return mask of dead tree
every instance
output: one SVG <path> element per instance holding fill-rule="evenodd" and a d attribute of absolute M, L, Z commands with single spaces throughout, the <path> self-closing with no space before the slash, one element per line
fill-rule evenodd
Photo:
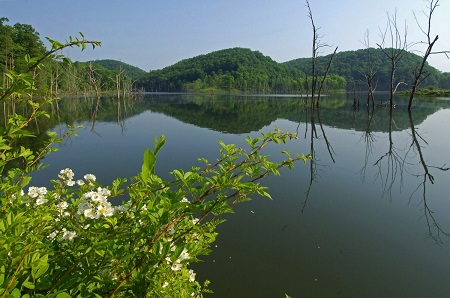
<path fill-rule="evenodd" d="M 380 28 L 380 36 L 382 40 L 380 44 L 376 44 L 390 61 L 390 84 L 389 88 L 390 96 L 390 107 L 392 108 L 394 104 L 393 103 L 394 96 L 398 88 L 401 84 L 405 84 L 405 82 L 396 82 L 395 74 L 397 66 L 397 64 L 403 57 L 407 52 L 409 44 L 407 42 L 407 26 L 405 21 L 405 26 L 403 34 L 401 33 L 397 22 L 397 11 L 396 9 L 394 15 L 387 14 L 387 24 L 384 33 Z M 390 38 L 390 43 L 388 47 L 387 43 L 389 43 L 389 41 Z"/>
<path fill-rule="evenodd" d="M 317 68 L 317 58 L 321 53 L 321 49 L 325 47 L 329 47 L 329 45 L 321 42 L 321 37 L 318 33 L 319 28 L 316 27 L 314 21 L 310 5 L 308 0 L 306 0 L 306 5 L 308 9 L 308 16 L 311 22 L 312 27 L 313 31 L 312 48 L 311 67 L 311 106 L 313 107 L 319 103 L 322 88 L 331 67 L 333 59 L 337 51 L 338 47 L 336 47 L 329 61 L 325 72 L 323 76 L 321 81 L 319 83 L 319 74 Z M 316 98 L 316 93 L 318 94 L 317 99 Z"/>
<path fill-rule="evenodd" d="M 422 33 L 426 36 L 426 41 L 418 42 L 421 44 L 425 44 L 427 47 L 423 55 L 421 63 L 419 69 L 415 72 L 414 76 L 414 80 L 412 84 L 410 96 L 409 100 L 408 109 L 411 109 L 413 99 L 416 93 L 419 83 L 428 76 L 424 73 L 424 69 L 427 60 L 430 55 L 439 53 L 444 54 L 448 57 L 449 51 L 432 52 L 432 48 L 438 39 L 438 34 L 432 40 L 431 33 L 431 24 L 432 16 L 435 10 L 439 5 L 439 0 L 428 0 L 428 12 L 422 11 L 425 16 L 427 20 L 427 25 L 426 30 L 421 26 L 416 14 L 414 12 L 414 16 L 417 24 Z"/>
<path fill-rule="evenodd" d="M 374 92 L 376 88 L 376 86 L 374 86 L 374 77 L 377 72 L 375 69 L 374 64 L 372 58 L 370 44 L 369 31 L 367 30 L 364 35 L 364 39 L 363 43 L 367 51 L 367 59 L 366 66 L 362 74 L 365 78 L 365 80 L 367 87 L 368 94 L 367 97 L 367 105 L 368 107 L 370 102 L 372 103 L 372 107 L 373 109 L 375 104 L 374 101 Z"/>

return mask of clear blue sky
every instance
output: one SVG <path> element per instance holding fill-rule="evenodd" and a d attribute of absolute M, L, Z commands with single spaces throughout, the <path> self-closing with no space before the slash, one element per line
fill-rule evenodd
<path fill-rule="evenodd" d="M 82 53 L 72 50 L 65 52 L 72 60 L 115 59 L 140 67 L 145 70 L 158 69 L 168 66 L 180 60 L 222 49 L 236 47 L 243 47 L 257 50 L 279 62 L 283 62 L 302 57 L 309 57 L 311 53 L 311 28 L 304 0 L 136 0 L 0 0 L 0 16 L 8 17 L 10 26 L 17 22 L 31 24 L 43 37 L 47 36 L 57 40 L 65 40 L 68 36 L 83 32 L 86 38 L 102 41 L 102 47 L 94 50 L 87 50 Z M 386 12 L 393 13 L 396 7 L 399 24 L 403 27 L 404 21 L 408 24 L 408 41 L 419 41 L 423 39 L 415 22 L 412 12 L 416 11 L 418 16 L 422 17 L 421 10 L 426 9 L 427 1 L 418 0 L 310 0 L 315 23 L 319 27 L 323 42 L 339 47 L 339 51 L 354 50 L 365 47 L 361 44 L 365 31 L 369 29 L 371 45 L 375 46 L 380 41 L 379 27 L 386 28 Z M 439 34 L 440 38 L 435 47 L 436 50 L 450 50 L 450 24 L 448 20 L 450 11 L 450 0 L 441 0 L 440 6 L 434 14 L 432 31 L 433 35 Z M 443 71 L 450 72 L 450 61 L 443 54 L 429 59 L 431 65 Z M 332 53 L 332 48 L 325 48 L 323 54 Z M 419 46 L 413 49 L 421 50 Z"/>

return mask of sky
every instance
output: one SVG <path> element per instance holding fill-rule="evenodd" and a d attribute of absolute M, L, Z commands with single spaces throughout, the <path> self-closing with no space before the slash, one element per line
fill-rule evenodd
<path fill-rule="evenodd" d="M 305 0 L 114 0 L 0 0 L 0 17 L 9 18 L 8 24 L 22 23 L 32 25 L 40 34 L 42 39 L 49 37 L 56 40 L 63 41 L 82 32 L 87 39 L 102 41 L 102 46 L 93 50 L 89 48 L 84 51 L 69 49 L 63 53 L 73 60 L 84 61 L 100 59 L 115 59 L 138 67 L 146 71 L 164 68 L 184 59 L 227 48 L 242 47 L 258 51 L 278 62 L 311 56 L 312 30 Z M 393 15 L 397 10 L 397 22 L 402 31 L 407 23 L 407 38 L 410 43 L 426 40 L 416 23 L 413 12 L 417 15 L 420 23 L 426 27 L 427 20 L 423 14 L 429 4 L 426 0 L 309 0 L 315 24 L 319 29 L 321 42 L 330 46 L 322 48 L 322 55 L 331 54 L 336 46 L 339 51 L 357 50 L 365 47 L 363 43 L 365 32 L 369 32 L 370 45 L 374 47 L 381 42 L 380 31 L 386 28 L 387 14 Z M 450 11 L 450 1 L 442 0 L 433 15 L 431 32 L 433 37 L 439 34 L 439 39 L 433 49 L 437 51 L 450 50 L 450 23 L 447 18 Z M 428 60 L 431 65 L 444 72 L 450 72 L 450 60 L 444 55 L 432 55 Z M 417 44 L 409 49 L 419 54 L 424 50 L 423 45 Z"/>

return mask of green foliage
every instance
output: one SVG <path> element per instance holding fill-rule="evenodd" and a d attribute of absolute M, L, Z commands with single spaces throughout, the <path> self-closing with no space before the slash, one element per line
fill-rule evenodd
<path fill-rule="evenodd" d="M 130 179 L 118 178 L 106 187 L 99 184 L 94 174 L 85 173 L 81 179 L 76 179 L 72 169 L 63 169 L 51 183 L 53 188 L 30 186 L 31 180 L 30 173 L 38 169 L 40 158 L 55 150 L 51 146 L 65 138 L 51 132 L 38 150 L 16 145 L 22 140 L 36 137 L 29 129 L 30 124 L 38 121 L 39 117 L 50 117 L 43 109 L 55 99 L 44 96 L 47 92 L 36 87 L 36 78 L 28 74 L 43 71 L 42 61 L 46 59 L 64 59 L 55 53 L 66 47 L 75 46 L 85 49 L 87 45 L 97 46 L 99 42 L 85 40 L 81 33 L 81 39 L 71 37 L 65 44 L 50 39 L 52 48 L 41 57 L 25 59 L 27 72 L 23 73 L 8 72 L 9 83 L 1 89 L 3 102 L 11 102 L 16 99 L 25 100 L 31 112 L 25 117 L 12 112 L 6 125 L 0 129 L 0 165 L 2 172 L 0 189 L 0 297 L 200 297 L 208 290 L 208 281 L 201 285 L 195 278 L 195 272 L 189 268 L 189 263 L 199 261 L 200 256 L 208 254 L 217 235 L 216 228 L 222 221 L 219 215 L 232 212 L 234 204 L 249 200 L 254 194 L 271 198 L 266 188 L 258 182 L 269 174 L 279 175 L 280 168 L 292 168 L 296 161 L 306 161 L 309 157 L 298 155 L 294 157 L 283 151 L 285 158 L 277 162 L 272 161 L 261 151 L 271 143 L 281 144 L 296 136 L 279 130 L 263 134 L 258 138 L 247 138 L 248 150 L 218 141 L 221 148 L 216 162 L 200 159 L 200 166 L 193 166 L 189 171 L 173 170 L 171 180 L 165 181 L 157 175 L 155 169 L 158 153 L 166 143 L 163 136 L 154 140 L 154 149 L 145 151 L 141 172 Z M 123 201 L 117 206 L 111 205 L 110 198 L 119 198 Z M 69 128 L 69 135 L 75 135 L 74 128 Z M 15 164 L 15 160 L 20 160 L 20 167 Z"/>
<path fill-rule="evenodd" d="M 348 84 L 353 84 L 354 80 L 360 89 L 366 90 L 365 79 L 363 74 L 367 67 L 368 59 L 368 49 L 361 49 L 354 51 L 347 51 L 336 53 L 333 62 L 333 66 L 330 71 L 330 74 L 337 75 L 344 78 Z M 377 90 L 384 91 L 389 90 L 389 85 L 390 61 L 380 49 L 370 48 L 371 62 L 375 71 L 376 71 L 373 82 L 377 86 Z M 413 82 L 413 75 L 420 65 L 422 58 L 415 54 L 408 52 L 397 64 L 396 75 L 397 81 L 403 81 L 409 84 Z M 422 82 L 421 87 L 432 86 L 440 86 L 445 84 L 447 75 L 441 73 L 436 69 L 427 64 L 425 68 L 428 77 Z M 310 58 L 301 58 L 293 60 L 284 63 L 285 65 L 308 73 L 311 67 L 311 62 Z M 325 71 L 330 55 L 317 58 L 317 67 L 320 74 Z M 349 85 L 346 89 L 353 90 L 353 85 Z M 407 85 L 402 87 L 409 88 Z"/>
<path fill-rule="evenodd" d="M 183 60 L 173 65 L 160 70 L 155 70 L 150 72 L 139 81 L 138 85 L 143 87 L 148 91 L 182 91 L 213 92 L 215 93 L 219 91 L 257 93 L 292 93 L 305 90 L 305 75 L 301 72 L 274 61 L 269 57 L 265 56 L 259 52 L 248 49 L 240 48 L 233 48 L 213 52 L 205 55 L 200 55 L 193 58 Z"/>
<path fill-rule="evenodd" d="M 90 62 L 75 62 L 74 64 L 67 58 L 60 55 L 47 55 L 43 42 L 40 40 L 39 33 L 30 25 L 17 23 L 13 26 L 7 25 L 8 19 L 0 18 L 0 63 L 2 66 L 0 69 L 0 75 L 5 86 L 11 85 L 15 75 L 26 73 L 32 61 L 42 64 L 39 72 L 33 81 L 34 87 L 39 88 L 40 92 L 49 95 L 62 93 L 77 94 L 95 93 L 95 87 L 102 91 L 116 91 L 118 87 L 114 77 L 120 73 L 121 75 L 120 89 L 129 92 L 133 82 L 145 72 L 137 68 L 122 62 L 111 60 L 102 60 Z M 57 41 L 47 38 L 51 45 L 52 50 L 57 49 L 64 44 Z M 81 40 L 70 36 L 67 42 L 76 42 Z M 36 61 L 35 57 L 46 57 L 41 61 Z M 91 73 L 89 65 L 93 63 L 93 70 Z M 86 46 L 81 44 L 80 47 L 84 50 Z M 85 37 L 80 35 L 82 41 Z"/>
<path fill-rule="evenodd" d="M 146 72 L 143 70 L 139 68 L 120 61 L 109 59 L 103 59 L 101 60 L 89 61 L 88 63 L 92 62 L 94 66 L 99 66 L 111 71 L 115 72 L 119 71 L 124 70 L 130 78 L 133 81 L 138 79 L 143 76 Z"/>

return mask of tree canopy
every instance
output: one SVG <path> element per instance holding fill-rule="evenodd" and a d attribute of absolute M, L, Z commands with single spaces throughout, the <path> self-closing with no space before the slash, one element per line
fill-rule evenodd
<path fill-rule="evenodd" d="M 330 73 L 344 77 L 349 85 L 346 89 L 351 91 L 354 87 L 350 86 L 354 81 L 361 89 L 366 90 L 364 72 L 370 62 L 375 72 L 374 81 L 377 85 L 377 91 L 386 91 L 389 87 L 390 62 L 386 58 L 381 49 L 369 48 L 371 49 L 361 49 L 354 51 L 347 51 L 336 53 Z M 396 71 L 396 76 L 398 81 L 402 81 L 408 84 L 412 83 L 414 73 L 420 65 L 422 58 L 414 53 L 407 52 L 398 63 Z M 427 77 L 422 83 L 420 87 L 448 88 L 450 84 L 448 73 L 443 73 L 431 66 L 427 64 L 425 70 Z M 307 73 L 311 66 L 310 58 L 300 58 L 283 63 L 285 65 Z M 317 62 L 317 67 L 320 71 L 324 71 L 331 55 L 318 57 Z M 408 89 L 408 85 L 402 85 Z M 369 58 L 369 50 L 370 52 L 370 61 Z"/>
<path fill-rule="evenodd" d="M 259 52 L 243 48 L 232 48 L 217 51 L 183 60 L 171 66 L 158 70 L 151 71 L 143 77 L 139 84 L 148 91 L 196 91 L 217 89 L 234 92 L 263 93 L 290 93 L 305 90 L 306 77 L 304 73 L 277 62 Z M 331 89 L 345 89 L 345 79 L 335 77 L 329 78 L 327 87 Z"/>

